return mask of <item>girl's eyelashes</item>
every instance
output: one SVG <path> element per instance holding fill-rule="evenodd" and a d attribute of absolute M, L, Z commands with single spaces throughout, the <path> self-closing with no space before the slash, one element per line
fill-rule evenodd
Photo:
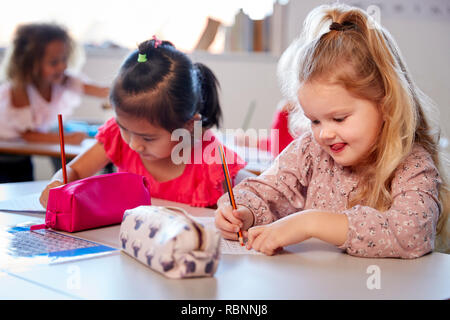
<path fill-rule="evenodd" d="M 334 121 L 338 122 L 342 122 L 348 117 L 343 117 L 339 118 L 333 118 Z"/>
<path fill-rule="evenodd" d="M 346 115 L 345 117 L 333 118 L 333 121 L 340 123 L 344 121 L 346 121 L 344 120 L 348 117 Z M 320 121 L 318 120 L 310 120 L 312 125 L 316 125 L 320 124 Z"/>
<path fill-rule="evenodd" d="M 141 135 L 142 140 L 146 142 L 151 142 L 155 140 L 156 140 L 156 138 L 150 137 L 142 137 Z M 128 130 L 124 128 L 119 126 L 120 129 L 122 134 L 126 136 L 130 135 L 129 134 Z"/>
<path fill-rule="evenodd" d="M 62 57 L 64 58 L 59 58 L 50 60 L 49 63 L 52 67 L 57 66 L 60 62 L 65 63 L 67 63 L 68 59 L 68 57 Z"/>

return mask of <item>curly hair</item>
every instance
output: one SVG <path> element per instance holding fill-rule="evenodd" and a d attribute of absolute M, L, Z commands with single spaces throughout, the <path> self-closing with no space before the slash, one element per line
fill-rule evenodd
<path fill-rule="evenodd" d="M 34 82 L 38 82 L 40 65 L 45 53 L 46 46 L 53 41 L 63 41 L 69 46 L 69 55 L 73 53 L 74 47 L 74 42 L 66 30 L 61 26 L 51 23 L 33 23 L 21 25 L 16 29 L 11 49 L 7 58 L 5 74 L 7 80 L 21 83 Z"/>

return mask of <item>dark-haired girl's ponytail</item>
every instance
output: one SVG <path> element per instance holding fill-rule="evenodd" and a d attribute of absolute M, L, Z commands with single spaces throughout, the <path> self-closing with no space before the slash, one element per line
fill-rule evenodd
<path fill-rule="evenodd" d="M 201 63 L 195 63 L 194 65 L 198 72 L 198 77 L 199 83 L 201 87 L 201 98 L 199 99 L 198 112 L 202 117 L 202 126 L 205 128 L 210 128 L 214 126 L 219 127 L 222 120 L 222 113 L 219 98 L 219 94 L 218 90 L 220 86 L 218 81 L 214 74 L 208 67 Z"/>

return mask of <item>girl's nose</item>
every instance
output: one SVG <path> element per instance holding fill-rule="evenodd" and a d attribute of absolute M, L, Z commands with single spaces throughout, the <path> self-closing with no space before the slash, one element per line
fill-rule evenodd
<path fill-rule="evenodd" d="M 320 138 L 323 140 L 330 140 L 335 138 L 336 136 L 335 132 L 329 128 L 322 128 L 320 132 Z"/>
<path fill-rule="evenodd" d="M 133 137 L 131 137 L 130 140 L 129 145 L 131 149 L 137 152 L 141 152 L 144 151 L 144 146 L 139 142 L 137 138 Z"/>

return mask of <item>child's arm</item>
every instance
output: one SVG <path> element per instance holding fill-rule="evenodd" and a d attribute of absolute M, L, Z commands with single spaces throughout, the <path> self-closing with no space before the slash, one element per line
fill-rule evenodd
<path fill-rule="evenodd" d="M 74 82 L 78 84 L 76 86 L 81 85 L 83 90 L 83 93 L 90 96 L 94 96 L 100 98 L 104 98 L 108 97 L 109 91 L 109 87 L 101 86 L 91 81 L 84 79 L 79 79 L 67 74 L 66 74 L 64 79 L 62 83 L 67 84 L 71 81 L 76 81 Z"/>
<path fill-rule="evenodd" d="M 252 177 L 248 178 L 238 185 L 233 188 L 236 204 L 247 207 L 252 213 L 254 217 L 254 225 L 268 224 L 292 213 L 303 210 L 306 199 L 306 192 L 313 170 L 313 159 L 317 158 L 314 154 L 320 151 L 320 146 L 312 145 L 312 139 L 310 135 L 291 143 L 287 148 L 274 162 L 271 167 L 258 177 Z M 229 205 L 228 195 L 224 194 L 218 201 L 218 205 L 219 209 L 223 206 Z"/>
<path fill-rule="evenodd" d="M 70 182 L 92 176 L 108 164 L 109 160 L 103 147 L 103 145 L 98 142 L 83 153 L 74 158 L 66 167 L 67 175 L 67 181 Z M 45 188 L 40 197 L 40 201 L 44 208 L 46 208 L 49 191 L 52 188 L 62 185 L 63 177 L 62 169 L 59 169 L 54 175 L 51 180 L 51 183 Z"/>
<path fill-rule="evenodd" d="M 438 196 L 439 185 L 441 181 L 437 170 L 433 163 L 431 156 L 422 149 L 411 154 L 395 172 L 391 185 L 393 202 L 388 210 L 382 211 L 368 206 L 358 205 L 339 213 L 327 212 L 316 210 L 306 210 L 281 219 L 268 225 L 250 229 L 248 233 L 249 246 L 272 255 L 278 247 L 300 242 L 310 237 L 315 237 L 338 246 L 352 255 L 366 257 L 385 257 L 416 258 L 430 252 L 433 248 L 437 222 L 440 211 Z"/>
<path fill-rule="evenodd" d="M 96 85 L 89 83 L 84 83 L 83 85 L 84 93 L 87 95 L 93 96 L 101 98 L 105 98 L 108 97 L 109 93 L 109 88 Z"/>
<path fill-rule="evenodd" d="M 347 215 L 349 223 L 348 238 L 340 248 L 346 250 L 349 254 L 366 257 L 384 257 L 417 258 L 433 250 L 437 223 L 440 212 L 439 193 L 440 177 L 431 157 L 423 148 L 416 148 L 396 170 L 391 185 L 392 204 L 385 212 L 368 206 L 358 205 L 342 212 Z"/>
<path fill-rule="evenodd" d="M 256 177 L 257 175 L 245 169 L 240 169 L 242 170 L 239 170 L 235 177 L 233 181 L 233 185 L 236 185 L 240 183 L 245 179 L 251 177 Z M 225 181 L 223 181 L 224 185 L 223 184 L 224 189 L 222 190 L 227 190 L 225 185 Z"/>
<path fill-rule="evenodd" d="M 285 217 L 267 225 L 254 227 L 248 230 L 248 233 L 243 233 L 248 237 L 247 249 L 251 248 L 269 255 L 273 255 L 278 249 L 292 244 L 299 243 L 312 237 L 317 238 L 329 243 L 339 246 L 343 244 L 347 239 L 348 227 L 348 220 L 346 214 L 337 214 L 333 212 L 329 212 L 316 210 L 305 210 Z"/>

